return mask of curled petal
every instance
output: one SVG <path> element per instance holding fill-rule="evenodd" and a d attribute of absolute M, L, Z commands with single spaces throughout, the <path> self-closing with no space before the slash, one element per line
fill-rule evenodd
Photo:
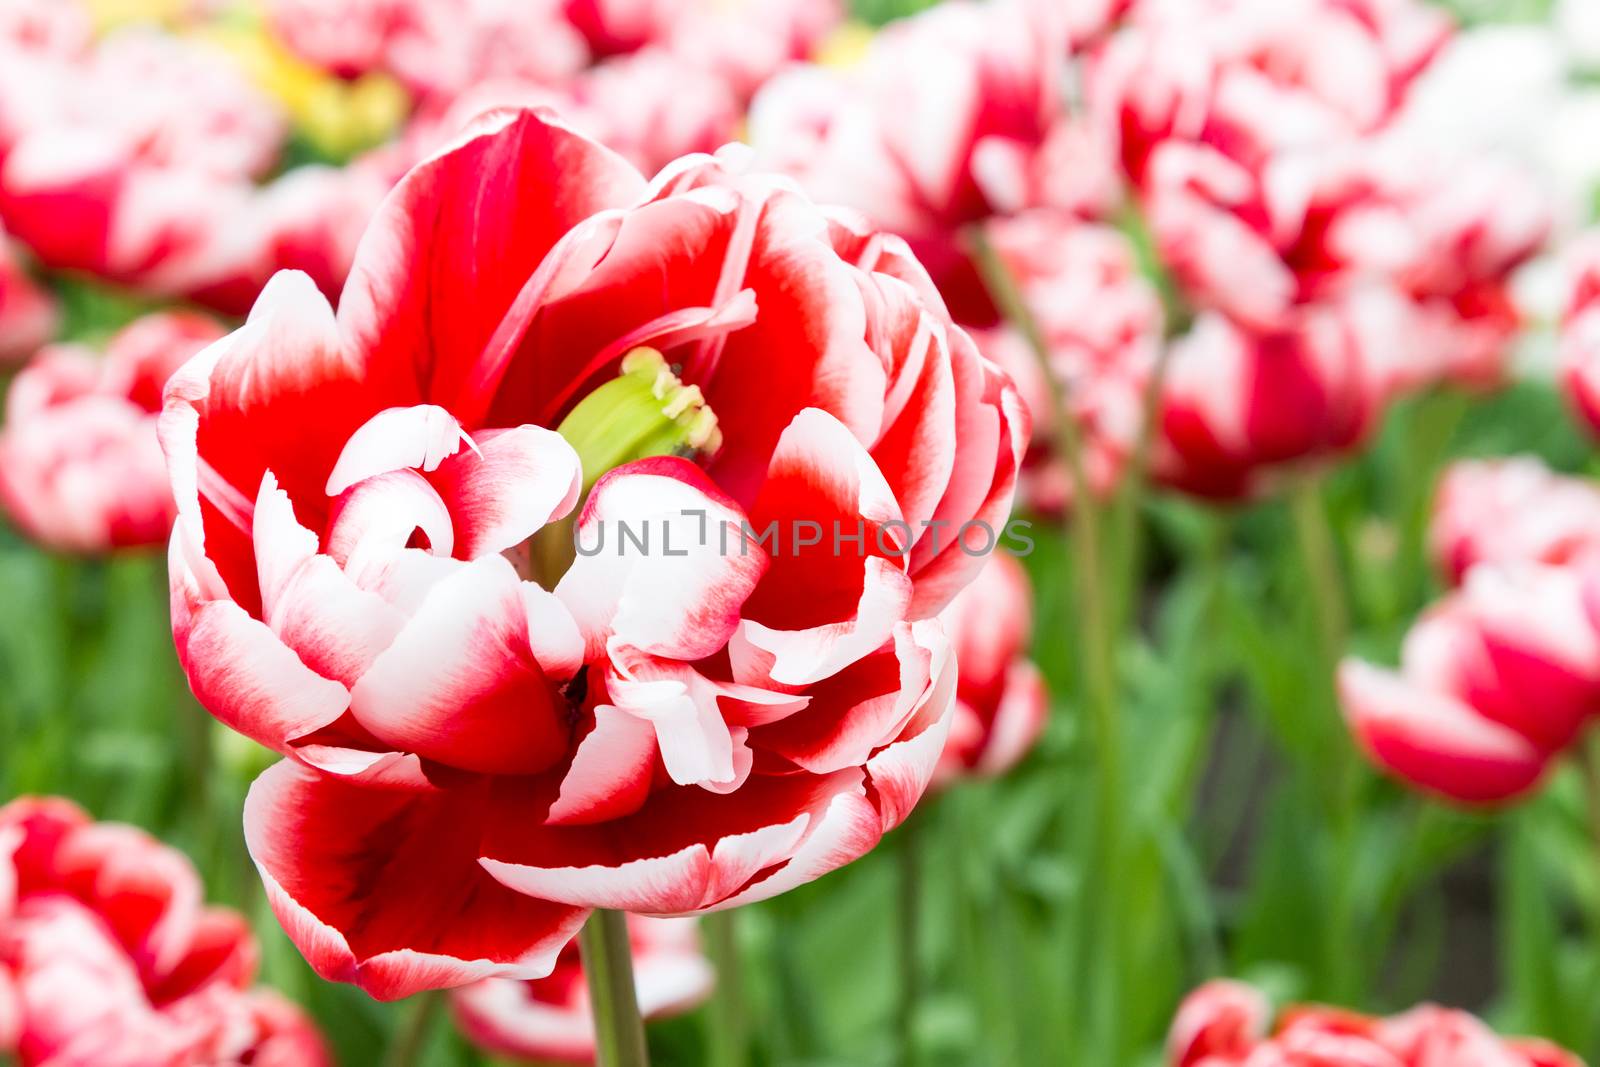
<path fill-rule="evenodd" d="M 386 744 L 460 768 L 488 773 L 535 773 L 549 767 L 566 754 L 568 739 L 564 713 L 532 650 L 522 585 L 510 563 L 501 556 L 490 556 L 460 566 L 456 573 L 438 582 L 423 598 L 414 615 L 351 690 L 351 711 L 361 725 Z"/>
<path fill-rule="evenodd" d="M 350 705 L 350 694 L 344 685 L 315 673 L 266 625 L 229 600 L 216 600 L 190 608 L 187 630 L 178 634 L 179 653 L 196 699 L 223 723 L 265 746 L 284 752 L 296 740 L 334 723 Z"/>
<path fill-rule="evenodd" d="M 845 425 L 821 409 L 807 409 L 795 417 L 780 439 L 768 473 L 751 514 L 758 535 L 772 529 L 777 539 L 770 551 L 771 565 L 744 608 L 743 639 L 775 656 L 771 677 L 781 684 L 805 684 L 822 678 L 883 645 L 909 605 L 913 587 L 905 571 L 910 539 L 894 495 L 868 453 Z"/>
<path fill-rule="evenodd" d="M 372 476 L 405 469 L 434 470 L 447 458 L 456 454 L 462 445 L 472 443 L 455 418 L 446 410 L 433 404 L 390 408 L 376 414 L 348 438 L 327 480 L 326 494 L 335 498 L 352 486 Z"/>
<path fill-rule="evenodd" d="M 458 985 L 489 977 L 529 979 L 548 975 L 561 948 L 575 935 L 587 912 L 513 893 L 487 876 L 475 863 L 485 783 L 457 791 L 390 790 L 349 784 L 286 761 L 269 768 L 252 787 L 245 806 L 245 837 L 279 920 L 317 973 L 330 980 L 353 981 L 378 999 L 393 1000 L 424 989 Z"/>
<path fill-rule="evenodd" d="M 660 657 L 694 661 L 719 651 L 737 625 L 741 608 L 767 567 L 767 553 L 743 537 L 744 513 L 691 463 L 671 456 L 634 462 L 609 472 L 594 486 L 577 527 L 578 556 L 555 590 L 580 624 L 594 656 L 610 641 Z"/>
<path fill-rule="evenodd" d="M 566 515 L 576 505 L 582 482 L 581 466 L 574 450 L 558 433 L 537 426 L 527 425 L 508 430 L 477 433 L 475 451 L 458 453 L 442 461 L 431 480 L 456 523 L 456 553 L 465 561 L 508 550 L 522 543 L 548 523 Z"/>
<path fill-rule="evenodd" d="M 375 559 L 407 547 L 419 531 L 426 540 L 429 552 L 447 558 L 454 550 L 454 532 L 451 513 L 435 488 L 414 470 L 398 470 L 365 479 L 342 494 L 333 506 L 326 548 L 329 555 L 353 574 L 360 572 Z"/>
<path fill-rule="evenodd" d="M 529 821 L 530 798 L 508 783 L 496 803 L 497 821 L 484 840 L 483 867 L 506 886 L 539 898 L 659 915 L 686 913 L 712 907 L 742 891 L 753 879 L 792 860 L 839 795 L 846 795 L 845 806 L 865 805 L 877 817 L 866 798 L 862 771 L 851 769 L 828 777 L 800 776 L 752 779 L 734 794 L 724 796 L 689 786 L 657 792 L 637 814 L 596 827 L 535 825 Z M 859 834 L 853 839 L 861 850 L 839 862 L 858 856 L 876 841 L 876 830 L 869 841 Z"/>

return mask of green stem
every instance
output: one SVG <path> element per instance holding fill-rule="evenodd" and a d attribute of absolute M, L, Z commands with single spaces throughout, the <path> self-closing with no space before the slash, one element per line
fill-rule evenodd
<path fill-rule="evenodd" d="M 580 932 L 580 948 L 589 990 L 595 1030 L 598 1067 L 648 1067 L 649 1060 L 642 1019 L 639 1012 L 632 968 L 631 945 L 624 913 L 610 910 L 595 910 Z"/>
<path fill-rule="evenodd" d="M 914 812 L 901 826 L 896 844 L 899 879 L 899 921 L 898 954 L 899 984 L 896 1019 L 901 1067 L 913 1067 L 918 1062 L 916 1032 L 917 1016 L 921 994 L 920 953 L 922 898 L 922 862 L 919 819 Z"/>
<path fill-rule="evenodd" d="M 1118 604 L 1114 623 L 1119 633 L 1136 618 L 1139 580 L 1144 568 L 1144 525 L 1141 521 L 1141 508 L 1150 483 L 1150 467 L 1161 416 L 1161 404 L 1172 345 L 1162 345 L 1141 400 L 1141 423 L 1132 456 L 1120 482 L 1116 502 L 1115 537 L 1124 554 L 1120 571 L 1122 580 L 1117 591 Z"/>
<path fill-rule="evenodd" d="M 712 1064 L 716 1067 L 744 1067 L 748 1062 L 749 1037 L 746 1016 L 740 952 L 737 934 L 737 911 L 731 909 L 707 914 L 703 921 L 708 953 L 716 973 L 715 993 L 710 1005 Z"/>
<path fill-rule="evenodd" d="M 1002 315 L 1024 338 L 1038 363 L 1047 389 L 1046 420 L 1054 436 L 1055 451 L 1068 465 L 1074 488 L 1068 520 L 1082 621 L 1084 697 L 1096 767 L 1096 846 L 1091 866 L 1093 886 L 1084 917 L 1088 936 L 1079 939 L 1088 951 L 1087 965 L 1077 975 L 1085 1002 L 1091 1004 L 1090 1026 L 1102 1062 L 1121 1062 L 1123 979 L 1129 953 L 1128 929 L 1121 916 L 1123 854 L 1123 768 L 1115 653 L 1116 619 L 1106 593 L 1105 555 L 1101 541 L 1101 509 L 1087 475 L 1082 437 L 1064 385 L 1055 371 L 1047 340 L 1012 274 L 979 226 L 967 232 L 973 260 Z"/>
<path fill-rule="evenodd" d="M 408 1012 L 384 1059 L 385 1067 L 418 1067 L 422 1062 L 422 1056 L 432 1032 L 434 1023 L 443 1005 L 444 992 L 432 989 L 411 998 Z"/>
<path fill-rule="evenodd" d="M 1336 546 L 1332 535 L 1319 480 L 1307 479 L 1296 485 L 1289 501 L 1297 539 L 1311 589 L 1319 649 L 1323 667 L 1331 670 L 1343 654 L 1348 632 L 1348 619 Z M 1331 684 L 1331 672 L 1326 680 Z"/>
<path fill-rule="evenodd" d="M 1310 595 L 1316 653 L 1316 679 L 1308 693 L 1313 702 L 1308 730 L 1324 740 L 1316 748 L 1333 851 L 1328 861 L 1324 950 L 1330 993 L 1339 999 L 1356 995 L 1366 969 L 1365 944 L 1358 931 L 1363 910 L 1354 880 L 1358 861 L 1358 765 L 1339 711 L 1334 679 L 1348 639 L 1349 617 L 1337 548 L 1319 481 L 1309 478 L 1296 485 L 1290 497 L 1290 509 Z"/>
<path fill-rule="evenodd" d="M 1590 731 L 1580 744 L 1580 765 L 1584 786 L 1588 827 L 1595 853 L 1596 863 L 1600 865 L 1600 732 Z"/>

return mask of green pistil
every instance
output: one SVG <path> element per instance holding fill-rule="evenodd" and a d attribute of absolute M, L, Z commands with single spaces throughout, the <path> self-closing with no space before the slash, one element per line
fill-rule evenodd
<path fill-rule="evenodd" d="M 650 457 L 674 455 L 690 458 L 715 454 L 723 441 L 715 413 L 708 406 L 698 386 L 682 384 L 659 350 L 639 346 L 623 355 L 620 375 L 589 393 L 556 428 L 578 454 L 582 465 L 584 498 L 603 474 L 625 464 Z M 533 540 L 529 560 L 536 579 L 551 589 L 573 560 L 573 523 L 582 503 L 568 518 L 543 529 Z"/>
<path fill-rule="evenodd" d="M 708 406 L 698 386 L 682 384 L 659 351 L 641 346 L 628 352 L 621 362 L 622 374 L 586 396 L 561 423 L 557 431 L 575 448 L 582 462 L 585 494 L 605 472 L 638 459 L 668 455 L 692 456 L 713 454 L 722 444 L 716 416 Z"/>

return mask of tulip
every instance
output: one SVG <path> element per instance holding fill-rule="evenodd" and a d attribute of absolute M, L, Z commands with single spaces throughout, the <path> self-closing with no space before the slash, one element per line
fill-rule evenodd
<path fill-rule="evenodd" d="M 972 584 L 966 587 L 940 616 L 959 666 L 959 679 L 949 740 L 940 763 L 939 779 L 946 782 L 967 774 L 998 775 L 1010 769 L 1027 754 L 1045 725 L 1049 705 L 1048 694 L 1038 668 L 1024 655 L 1032 630 L 1032 595 L 1025 570 L 1011 555 L 992 556 Z"/>
<path fill-rule="evenodd" d="M 509 79 L 555 85 L 574 75 L 585 66 L 589 53 L 581 37 L 564 19 L 557 0 L 273 0 L 268 11 L 273 29 L 289 49 L 315 65 L 344 77 L 379 71 L 393 75 L 413 93 L 427 101 L 447 103 L 482 80 Z"/>
<path fill-rule="evenodd" d="M 1145 414 L 1146 395 L 1161 347 L 1164 316 L 1159 295 L 1141 272 L 1128 239 L 1109 227 L 1083 222 L 1062 212 L 1038 210 L 990 222 L 986 228 L 992 245 L 1014 279 L 1049 345 L 1052 373 L 1057 377 L 1078 420 L 1087 478 L 1097 494 L 1109 495 L 1136 452 Z M 1049 410 L 1048 384 L 1038 358 L 1014 327 L 999 327 L 974 333 L 981 349 L 1013 378 L 1032 412 Z M 1036 424 L 1036 439 L 1025 474 L 1025 496 L 1035 508 L 1053 512 L 1071 501 L 1071 477 L 1059 461 L 1049 461 L 1045 425 Z"/>
<path fill-rule="evenodd" d="M 0 365 L 28 357 L 54 334 L 57 322 L 57 309 L 54 301 L 47 291 L 32 279 L 19 261 L 19 249 L 7 239 L 4 229 L 0 227 Z"/>
<path fill-rule="evenodd" d="M 1379 766 L 1418 788 L 1465 804 L 1501 804 L 1517 799 L 1537 786 L 1550 765 L 1600 710 L 1600 635 L 1592 620 L 1590 583 L 1574 569 L 1531 564 L 1503 568 L 1485 564 L 1471 570 L 1462 589 L 1431 609 L 1407 636 L 1398 674 L 1351 659 L 1340 668 L 1339 683 L 1347 720 L 1359 743 Z"/>
<path fill-rule="evenodd" d="M 0 99 L 38 101 L 14 112 L 0 105 L 0 216 L 15 238 L 29 246 L 46 266 L 84 271 L 159 293 L 172 293 L 180 287 L 165 275 L 230 233 L 257 180 L 276 162 L 286 129 L 282 114 L 213 48 L 144 30 L 126 30 L 110 36 L 82 56 L 0 55 Z"/>
<path fill-rule="evenodd" d="M 1227 980 L 1215 980 L 1190 993 L 1181 1005 L 1170 1029 L 1166 1046 L 1168 1063 L 1174 1067 L 1201 1067 L 1243 1062 L 1265 1037 L 1272 1015 L 1272 1009 L 1266 997 L 1252 986 Z"/>
<path fill-rule="evenodd" d="M 1600 433 L 1600 235 L 1589 234 L 1575 242 L 1567 253 L 1570 289 L 1562 323 L 1561 358 L 1565 386 L 1577 412 L 1593 433 Z"/>
<path fill-rule="evenodd" d="M 1447 13 L 1417 0 L 1160 0 L 1135 6 L 1132 18 L 1093 59 L 1086 94 L 1102 128 L 1118 135 L 1123 166 L 1136 183 L 1143 184 L 1153 151 L 1170 140 L 1204 144 L 1228 154 L 1231 160 L 1254 171 L 1286 149 L 1334 143 L 1373 134 L 1393 118 L 1408 87 L 1450 37 L 1453 25 Z"/>
<path fill-rule="evenodd" d="M 1502 1038 L 1467 1012 L 1427 1005 L 1390 1018 L 1374 1018 L 1323 1006 L 1302 1006 L 1285 1011 L 1270 1033 L 1271 1009 L 1265 997 L 1249 986 L 1229 981 L 1212 981 L 1191 993 L 1179 1010 L 1168 1040 L 1169 1067 L 1489 1067 L 1583 1067 L 1579 1058 L 1545 1041 Z"/>
<path fill-rule="evenodd" d="M 154 313 L 123 329 L 108 342 L 103 358 L 82 345 L 60 344 L 43 349 L 16 377 L 7 396 L 5 425 L 0 432 L 0 507 L 30 538 L 55 551 L 91 554 L 163 544 L 169 536 L 175 511 L 156 432 L 163 386 L 172 371 L 224 332 L 212 320 L 190 313 Z"/>
<path fill-rule="evenodd" d="M 584 1064 L 595 1062 L 595 1032 L 576 941 L 568 943 L 549 977 L 525 982 L 491 978 L 451 991 L 453 1014 L 462 1032 L 476 1045 L 491 1053 L 534 1060 Z M 711 965 L 701 953 L 694 920 L 632 917 L 628 921 L 640 1013 L 647 1019 L 665 1018 L 691 1010 L 709 997 L 715 977 Z"/>
<path fill-rule="evenodd" d="M 1340 307 L 1307 307 L 1290 329 L 1256 335 L 1219 315 L 1201 315 L 1187 335 L 1174 342 L 1160 408 L 1161 426 L 1154 462 L 1156 474 L 1168 483 L 1205 497 L 1234 498 L 1256 493 L 1283 465 L 1308 463 L 1353 448 L 1364 440 L 1378 411 L 1379 395 L 1364 339 L 1368 328 L 1359 302 Z"/>
<path fill-rule="evenodd" d="M 221 721 L 289 757 L 256 780 L 245 808 L 245 834 L 278 918 L 318 973 L 385 998 L 492 978 L 544 977 L 591 908 L 678 915 L 771 897 L 858 857 L 905 817 L 932 777 L 948 729 L 956 678 L 937 615 L 983 562 L 959 535 L 1005 523 L 1029 424 L 1013 389 L 952 323 L 905 245 L 743 166 L 739 153 L 680 160 L 649 185 L 629 164 L 545 112 L 492 113 L 400 182 L 367 232 L 336 314 L 304 276 L 285 272 L 269 283 L 244 327 L 191 360 L 170 382 L 161 430 L 179 514 L 170 549 L 175 644 L 195 695 Z"/>
<path fill-rule="evenodd" d="M 1020 0 L 945 3 L 886 28 L 875 37 L 861 63 L 853 69 L 795 68 L 774 78 L 751 103 L 750 141 L 769 164 L 794 175 L 815 198 L 858 208 L 877 226 L 905 236 L 931 273 L 958 321 L 983 327 L 997 324 L 996 310 L 969 260 L 963 228 L 1031 207 L 1049 207 L 1081 214 L 1098 214 L 1109 208 L 1117 190 L 1112 160 L 1098 149 L 1102 142 L 1074 124 L 1061 91 L 1070 49 L 1070 23 L 1063 7 Z"/>
<path fill-rule="evenodd" d="M 742 103 L 787 63 L 807 58 L 841 19 L 844 5 L 834 0 L 573 0 L 565 0 L 566 16 L 583 35 L 596 55 L 610 57 L 661 48 L 675 55 L 682 65 L 697 65 L 714 76 Z"/>
<path fill-rule="evenodd" d="M 269 990 L 251 988 L 258 952 L 245 919 L 231 910 L 204 906 L 198 875 L 185 857 L 130 826 L 93 822 L 67 800 L 25 797 L 0 808 L 0 984 L 9 1007 L 0 1012 L 2 1046 L 24 1066 L 109 1067 L 188 1063 L 321 1067 L 333 1063 L 318 1032 L 298 1009 Z"/>
<path fill-rule="evenodd" d="M 1452 584 L 1459 583 L 1478 563 L 1513 564 L 1530 562 L 1554 565 L 1582 564 L 1600 551 L 1600 488 L 1583 479 L 1556 474 L 1532 456 L 1455 463 L 1446 471 L 1437 489 L 1428 536 L 1431 554 Z"/>

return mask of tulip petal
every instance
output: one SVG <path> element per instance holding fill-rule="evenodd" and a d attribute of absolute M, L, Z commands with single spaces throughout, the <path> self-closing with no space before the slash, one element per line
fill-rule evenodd
<path fill-rule="evenodd" d="M 488 977 L 531 979 L 548 975 L 561 948 L 577 933 L 586 911 L 512 893 L 484 874 L 475 862 L 484 791 L 480 784 L 463 790 L 422 792 L 352 785 L 286 761 L 266 770 L 251 788 L 245 807 L 245 837 L 280 922 L 317 973 L 330 980 L 354 982 L 378 999 L 394 1000 L 425 989 L 462 984 Z"/>
<path fill-rule="evenodd" d="M 738 623 L 740 611 L 768 565 L 765 551 L 743 538 L 743 512 L 694 465 L 677 457 L 658 457 L 618 467 L 597 481 L 583 510 L 576 536 L 578 555 L 556 589 L 585 634 L 592 657 L 611 641 L 662 658 L 694 660 L 714 654 L 724 645 Z"/>
<path fill-rule="evenodd" d="M 511 430 L 481 432 L 475 435 L 476 451 L 458 453 L 443 461 L 430 479 L 456 522 L 456 554 L 464 561 L 506 551 L 524 542 L 545 525 L 566 515 L 576 505 L 582 484 L 581 465 L 573 449 L 557 432 L 526 424 Z"/>
<path fill-rule="evenodd" d="M 657 752 L 654 729 L 649 722 L 608 705 L 595 707 L 593 728 L 579 741 L 556 800 L 550 807 L 546 820 L 552 825 L 580 825 L 598 823 L 634 813 L 646 802 L 652 782 Z"/>
<path fill-rule="evenodd" d="M 484 115 L 452 144 L 410 172 L 392 192 L 367 230 L 340 302 L 339 324 L 375 365 L 409 368 L 425 397 L 475 424 L 498 380 L 480 380 L 477 365 L 520 290 L 559 239 L 581 221 L 601 211 L 630 204 L 644 191 L 644 179 L 625 160 L 575 131 L 549 112 L 503 110 Z"/>
<path fill-rule="evenodd" d="M 317 537 L 297 523 L 290 501 L 269 473 L 264 477 L 254 514 L 254 537 L 263 598 L 263 615 L 268 626 L 312 671 L 352 686 L 395 637 L 405 618 L 376 594 L 358 588 L 331 557 L 317 553 Z"/>
<path fill-rule="evenodd" d="M 435 404 L 388 408 L 374 415 L 348 438 L 326 482 L 326 495 L 337 497 L 350 487 L 368 478 L 398 470 L 411 469 L 432 472 L 447 458 L 456 454 L 463 444 L 473 444 L 452 414 Z"/>
<path fill-rule="evenodd" d="M 779 440 L 769 472 L 750 515 L 757 534 L 775 528 L 777 540 L 769 552 L 771 564 L 744 608 L 743 638 L 776 657 L 770 675 L 781 684 L 806 684 L 824 677 L 880 647 L 890 636 L 894 623 L 903 619 L 913 591 L 903 558 L 910 541 L 894 496 L 872 459 L 848 428 L 827 412 L 811 408 L 798 414 Z"/>
<path fill-rule="evenodd" d="M 1472 709 L 1449 696 L 1416 688 L 1394 673 L 1349 660 L 1340 668 L 1339 687 L 1348 722 L 1360 742 L 1376 761 L 1401 778 L 1431 792 L 1465 803 L 1491 803 L 1506 801 L 1532 788 L 1544 772 L 1547 758 L 1522 736 L 1475 713 Z"/>
<path fill-rule="evenodd" d="M 194 607 L 187 632 L 179 635 L 179 654 L 196 699 L 225 725 L 270 748 L 286 753 L 294 741 L 336 722 L 349 706 L 350 693 L 342 684 L 316 674 L 264 624 L 230 601 L 216 600 Z"/>
<path fill-rule="evenodd" d="M 657 790 L 637 814 L 596 827 L 543 825 L 529 812 L 540 810 L 535 800 L 512 783 L 503 784 L 494 804 L 497 819 L 484 839 L 483 867 L 506 886 L 536 897 L 649 914 L 679 914 L 701 910 L 732 896 L 763 872 L 790 859 L 840 793 L 865 797 L 863 772 L 854 768 L 832 775 L 752 778 L 734 794 L 724 796 L 691 786 Z"/>
<path fill-rule="evenodd" d="M 460 768 L 487 773 L 537 773 L 566 755 L 568 740 L 564 711 L 533 654 L 521 582 L 510 563 L 501 556 L 488 556 L 460 568 L 428 590 L 410 620 L 351 690 L 351 710 L 356 720 L 385 744 Z"/>

